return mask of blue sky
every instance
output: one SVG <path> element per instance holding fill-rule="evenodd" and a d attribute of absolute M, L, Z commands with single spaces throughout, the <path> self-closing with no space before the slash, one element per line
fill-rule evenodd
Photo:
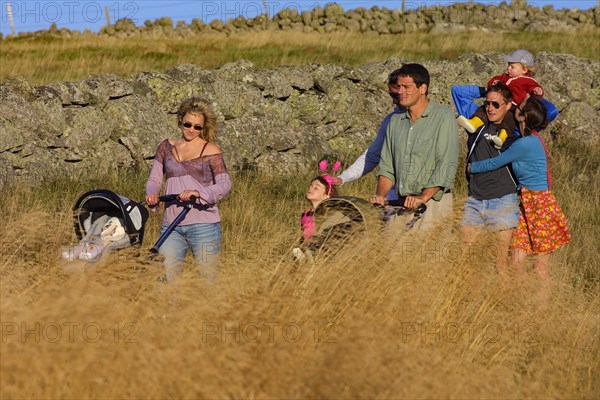
<path fill-rule="evenodd" d="M 198 0 L 194 1 L 134 0 L 25 0 L 0 0 L 0 30 L 5 36 L 11 32 L 6 5 L 10 2 L 17 33 L 50 28 L 51 23 L 56 23 L 59 28 L 63 27 L 80 30 L 87 28 L 97 32 L 106 22 L 105 7 L 108 6 L 111 22 L 121 18 L 129 18 L 135 21 L 136 25 L 143 25 L 145 20 L 154 20 L 163 16 L 171 17 L 175 23 L 179 20 L 189 22 L 194 18 L 201 18 L 205 23 L 217 19 L 224 20 L 241 16 L 252 18 L 263 12 L 263 3 L 267 4 L 271 15 L 285 8 L 293 8 L 303 11 L 311 10 L 317 5 L 323 6 L 333 1 L 275 0 Z M 555 9 L 568 8 L 590 9 L 598 5 L 598 0 L 528 0 L 528 4 L 540 7 L 547 5 L 553 5 Z M 376 6 L 392 9 L 401 8 L 401 0 L 384 0 L 374 1 L 346 0 L 337 2 L 346 10 L 362 7 L 369 8 Z M 416 8 L 420 6 L 443 5 L 468 1 L 434 0 L 406 0 L 407 8 Z M 478 0 L 479 3 L 499 5 L 502 1 Z"/>

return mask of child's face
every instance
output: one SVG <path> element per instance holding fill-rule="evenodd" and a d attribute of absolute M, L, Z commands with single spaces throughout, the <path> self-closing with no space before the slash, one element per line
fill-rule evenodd
<path fill-rule="evenodd" d="M 326 199 L 330 197 L 327 193 L 327 189 L 324 184 L 317 180 L 313 180 L 310 185 L 306 194 L 306 198 L 310 201 L 321 201 Z"/>
<path fill-rule="evenodd" d="M 507 74 L 514 78 L 524 76 L 528 71 L 528 70 L 523 64 L 516 62 L 518 63 L 509 63 L 507 69 Z"/>

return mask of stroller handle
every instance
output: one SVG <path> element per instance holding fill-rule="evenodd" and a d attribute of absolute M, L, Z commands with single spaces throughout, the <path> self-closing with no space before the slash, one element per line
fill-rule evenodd
<path fill-rule="evenodd" d="M 169 202 L 173 201 L 180 200 L 180 195 L 178 194 L 170 194 L 172 195 L 167 195 L 159 196 L 158 199 L 159 202 Z M 191 196 L 189 202 L 193 202 L 196 201 L 197 197 L 195 196 Z"/>
<path fill-rule="evenodd" d="M 178 194 L 172 194 L 168 195 L 158 196 L 158 203 L 162 202 L 165 203 L 180 200 L 180 195 Z M 190 203 L 194 202 L 198 199 L 197 198 L 196 196 L 191 196 L 189 202 Z M 148 203 L 144 200 L 141 204 L 146 205 L 147 207 Z"/>
<path fill-rule="evenodd" d="M 170 194 L 172 195 L 167 195 L 159 196 L 158 198 L 158 202 L 163 202 L 163 203 L 179 200 L 179 195 L 177 194 Z"/>
<path fill-rule="evenodd" d="M 162 232 L 154 246 L 150 249 L 149 254 L 157 254 L 160 247 L 180 222 L 183 221 L 189 211 L 194 207 L 193 202 L 198 198 L 195 196 L 191 196 L 190 201 L 186 202 L 182 210 L 166 229 Z M 175 195 L 169 195 L 159 196 L 159 202 L 167 202 L 176 200 L 180 200 L 180 195 Z"/>
<path fill-rule="evenodd" d="M 390 206 L 393 207 L 399 207 L 405 210 L 411 210 L 403 206 L 406 199 L 406 196 L 402 196 L 395 200 L 390 200 L 385 202 L 385 204 Z M 420 203 L 414 210 L 416 215 L 417 213 L 422 214 L 427 210 L 427 206 L 423 203 Z"/>

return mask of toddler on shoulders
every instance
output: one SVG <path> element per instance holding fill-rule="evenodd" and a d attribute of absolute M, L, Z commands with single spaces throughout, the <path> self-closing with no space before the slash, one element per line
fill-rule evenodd
<path fill-rule="evenodd" d="M 527 95 L 537 98 L 543 97 L 544 91 L 542 87 L 533 77 L 535 75 L 534 58 L 532 54 L 527 50 L 519 49 L 508 55 L 502 57 L 508 62 L 507 71 L 490 79 L 486 87 L 487 90 L 493 85 L 501 82 L 507 85 L 513 95 L 513 105 L 511 109 L 512 118 L 505 118 L 500 126 L 498 135 L 493 138 L 494 146 L 499 149 L 508 135 L 516 128 L 514 117 L 514 111 L 518 105 L 524 100 Z M 480 127 L 488 122 L 484 106 L 481 106 L 474 115 L 469 118 L 465 116 L 461 115 L 457 119 L 460 126 L 466 129 L 469 133 L 473 133 Z M 502 104 L 495 104 L 492 103 L 485 105 L 499 108 Z"/>

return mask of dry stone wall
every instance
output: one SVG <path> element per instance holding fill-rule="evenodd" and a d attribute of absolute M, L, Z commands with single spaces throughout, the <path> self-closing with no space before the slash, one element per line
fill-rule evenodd
<path fill-rule="evenodd" d="M 326 153 L 357 155 L 371 142 L 382 119 L 393 108 L 385 86 L 386 76 L 407 61 L 396 58 L 355 68 L 316 64 L 256 70 L 250 62 L 242 60 L 209 71 L 187 63 L 162 72 L 140 72 L 128 78 L 112 75 L 93 76 L 78 82 L 54 82 L 34 88 L 22 77 L 13 78 L 0 85 L 0 185 L 12 180 L 21 179 L 34 184 L 57 175 L 78 176 L 87 171 L 98 173 L 136 165 L 148 169 L 157 145 L 162 139 L 179 136 L 175 114 L 180 101 L 190 96 L 203 96 L 213 101 L 219 117 L 219 141 L 231 169 L 251 168 L 274 173 L 301 170 Z M 556 136 L 575 136 L 581 140 L 597 140 L 600 135 L 600 63 L 562 54 L 540 53 L 535 60 L 539 70 L 537 77 L 546 89 L 546 97 L 560 108 L 559 116 L 549 129 Z M 505 63 L 500 54 L 467 54 L 454 61 L 433 61 L 424 63 L 431 73 L 430 98 L 453 107 L 450 93 L 451 85 L 458 83 L 484 85 L 490 77 L 505 69 Z"/>
<path fill-rule="evenodd" d="M 299 8 L 287 8 L 270 17 L 265 13 L 252 18 L 246 18 L 240 9 L 240 16 L 221 22 L 219 13 L 204 12 L 189 23 L 182 21 L 174 22 L 171 18 L 165 17 L 153 21 L 147 20 L 141 26 L 131 19 L 121 19 L 113 25 L 105 27 L 97 34 L 120 37 L 134 37 L 138 36 L 159 37 L 187 37 L 199 34 L 218 33 L 232 34 L 242 32 L 289 30 L 326 33 L 335 32 L 358 32 L 370 34 L 400 34 L 406 32 L 426 32 L 442 34 L 470 30 L 521 30 L 535 32 L 581 31 L 594 26 L 600 26 L 600 7 L 586 10 L 572 9 L 555 10 L 553 6 L 536 7 L 536 1 L 515 0 L 489 5 L 474 3 L 458 3 L 445 6 L 419 7 L 419 1 L 409 1 L 405 2 L 407 10 L 380 8 L 376 6 L 370 9 L 360 8 L 344 11 L 341 5 L 332 3 L 323 8 L 317 7 L 311 10 L 303 10 Z M 61 28 L 54 25 L 49 29 L 22 35 L 70 37 L 82 35 L 96 35 L 88 30 L 83 32 Z M 261 2 L 255 2 L 248 8 L 254 11 L 262 8 Z M 190 13 L 202 9 L 202 7 L 191 8 Z M 203 17 L 211 21 L 202 21 Z"/>

